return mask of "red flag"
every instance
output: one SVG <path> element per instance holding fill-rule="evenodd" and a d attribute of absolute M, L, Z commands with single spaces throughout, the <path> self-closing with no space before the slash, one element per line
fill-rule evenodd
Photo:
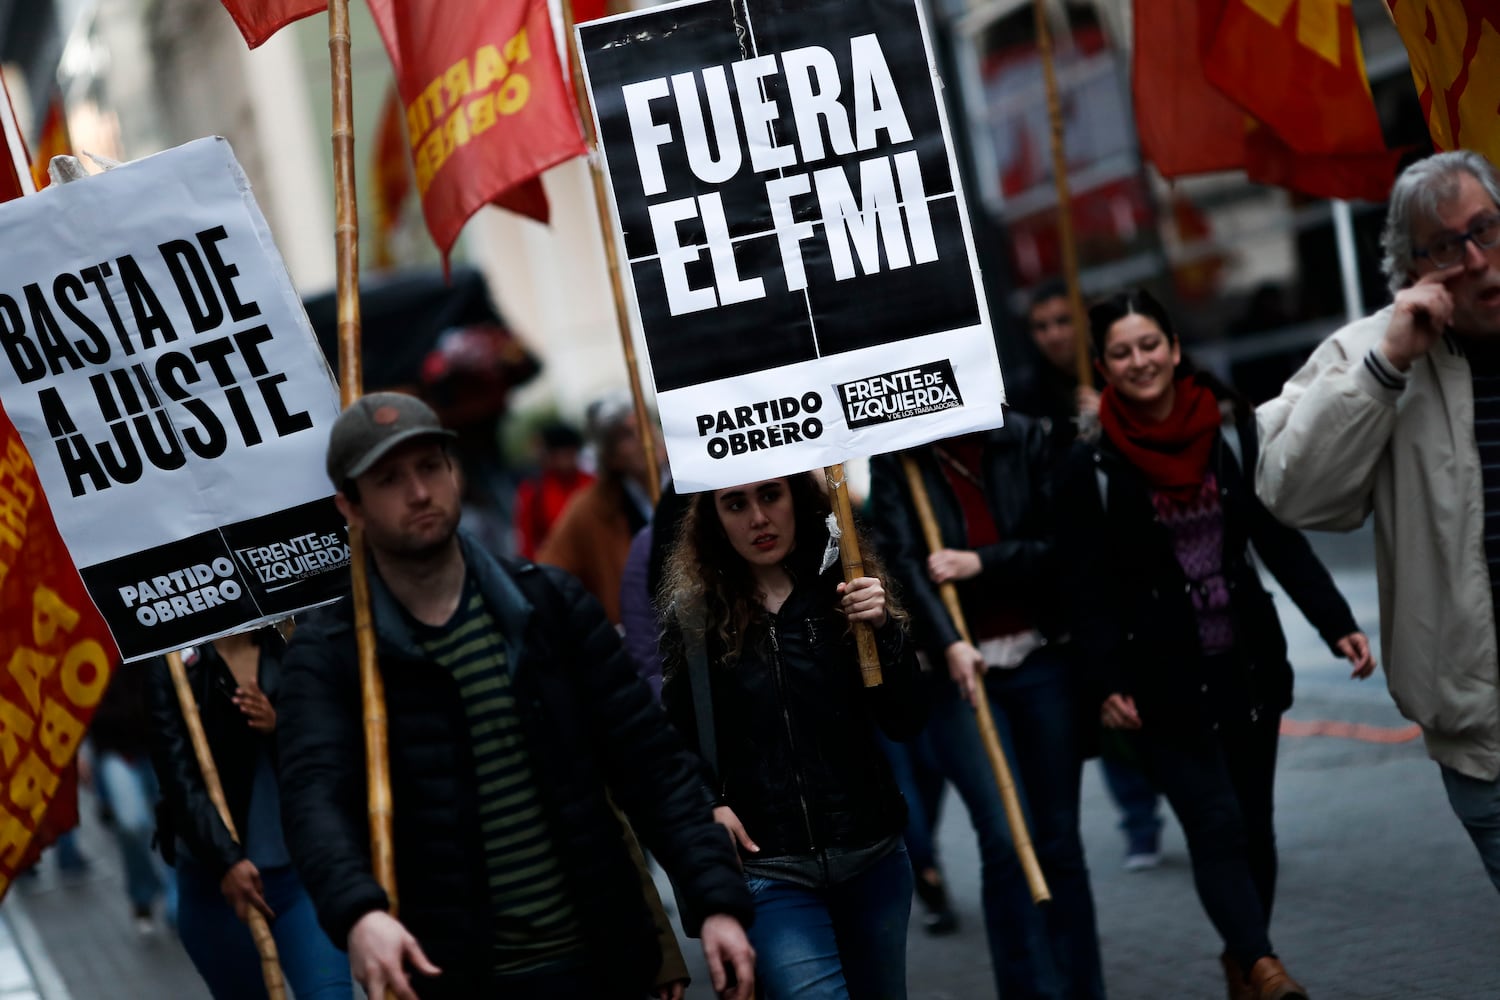
<path fill-rule="evenodd" d="M 430 233 L 445 259 L 465 222 L 482 206 L 492 202 L 545 222 L 548 212 L 539 177 L 544 170 L 586 151 L 569 86 L 564 81 L 546 0 L 516 0 L 502 4 L 487 0 L 369 0 L 395 69 L 398 87 L 404 102 L 416 183 Z"/>
<path fill-rule="evenodd" d="M 1386 149 L 1364 71 L 1361 49 L 1347 0 L 1135 0 L 1135 109 L 1143 153 L 1166 177 L 1242 167 L 1253 181 L 1287 187 L 1313 196 L 1383 200 L 1389 191 L 1401 152 Z M 1196 39 L 1196 48 L 1181 41 Z"/>
<path fill-rule="evenodd" d="M 32 462 L 17 432 L 0 407 L 0 650 L 6 651 L 7 667 L 0 675 L 0 756 L 8 779 L 0 789 L 0 897 L 32 853 L 35 838 L 60 833 L 69 814 L 76 818 L 76 805 L 66 800 L 65 777 L 95 707 L 105 691 L 118 654 L 104 621 L 93 604 L 58 532 Z"/>
<path fill-rule="evenodd" d="M 1143 155 L 1166 177 L 1242 168 L 1244 164 L 1244 113 L 1207 81 L 1202 54 L 1212 40 L 1214 20 L 1206 15 L 1203 0 L 1134 0 L 1133 9 L 1136 55 L 1132 67 L 1132 86 L 1138 134 Z"/>
<path fill-rule="evenodd" d="M 37 190 L 42 190 L 50 184 L 48 169 L 53 156 L 72 154 L 73 150 L 60 91 L 55 91 L 49 104 L 31 167 L 31 173 Z"/>
<path fill-rule="evenodd" d="M 390 245 L 390 238 L 399 220 L 402 206 L 411 188 L 411 170 L 403 124 L 404 112 L 396 87 L 393 83 L 388 91 L 381 113 L 373 148 L 375 239 L 375 267 L 388 268 L 394 265 L 394 257 Z"/>
<path fill-rule="evenodd" d="M 1483 153 L 1492 163 L 1500 163 L 1500 73 L 1495 72 L 1500 60 L 1500 0 L 1386 0 L 1409 55 L 1410 67 L 1434 146 L 1439 150 L 1470 149 Z"/>
<path fill-rule="evenodd" d="M 231 15 L 250 49 L 258 47 L 277 31 L 291 22 L 327 9 L 327 0 L 222 0 L 223 5 Z"/>
<path fill-rule="evenodd" d="M 0 203 L 33 192 L 29 170 L 29 159 L 4 79 L 0 76 L 0 140 L 5 145 L 0 151 Z"/>

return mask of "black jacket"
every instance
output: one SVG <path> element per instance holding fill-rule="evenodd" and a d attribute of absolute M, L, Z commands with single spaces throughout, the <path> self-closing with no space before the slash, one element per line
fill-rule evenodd
<path fill-rule="evenodd" d="M 1093 695 L 1100 700 L 1115 692 L 1133 695 L 1145 725 L 1197 731 L 1221 721 L 1254 720 L 1284 711 L 1291 704 L 1293 679 L 1284 635 L 1272 599 L 1261 584 L 1248 548 L 1250 544 L 1329 646 L 1358 628 L 1347 605 L 1301 533 L 1278 522 L 1255 497 L 1252 478 L 1257 449 L 1253 421 L 1224 425 L 1211 451 L 1210 469 L 1217 478 L 1224 518 L 1223 565 L 1235 632 L 1234 655 L 1226 670 L 1205 671 L 1188 578 L 1178 563 L 1169 529 L 1158 520 L 1145 479 L 1105 437 L 1075 444 L 1059 486 L 1060 548 L 1075 637 L 1092 676 Z M 1237 435 L 1239 455 L 1225 440 L 1228 434 Z"/>
<path fill-rule="evenodd" d="M 538 788 L 578 908 L 590 960 L 617 982 L 648 988 L 661 960 L 650 915 L 606 790 L 701 914 L 729 913 L 748 925 L 754 911 L 727 838 L 702 799 L 695 763 L 634 671 L 599 604 L 565 573 L 524 563 L 499 563 L 461 535 L 463 555 L 502 634 Z M 445 974 L 418 986 L 423 996 L 486 996 L 492 925 L 478 817 L 478 798 L 465 714 L 455 681 L 418 648 L 394 599 L 375 574 L 371 575 L 372 606 L 388 716 L 395 856 L 401 919 Z M 283 821 L 289 849 L 330 938 L 341 945 L 360 916 L 389 902 L 371 873 L 360 696 L 352 612 L 346 600 L 299 629 L 288 652 L 279 722 Z"/>
<path fill-rule="evenodd" d="M 173 835 L 181 838 L 192 858 L 216 880 L 247 855 L 224 825 L 208 794 L 168 668 L 163 658 L 149 662 L 149 697 L 154 734 L 152 754 L 170 829 L 159 830 L 164 852 L 171 849 L 165 840 Z M 270 753 L 275 762 L 275 736 L 255 732 L 232 700 L 237 684 L 228 667 L 210 644 L 205 644 L 183 659 L 189 681 L 235 828 L 243 837 L 247 831 L 250 800 L 259 754 Z M 265 631 L 256 682 L 274 707 L 279 697 L 284 644 L 274 630 Z"/>
<path fill-rule="evenodd" d="M 717 803 L 730 805 L 764 858 L 815 853 L 826 849 L 868 846 L 905 829 L 905 806 L 877 737 L 877 726 L 893 739 L 906 740 L 921 730 L 928 706 L 912 651 L 900 625 L 891 620 L 876 632 L 884 683 L 874 688 L 863 687 L 852 633 L 837 606 L 838 566 L 817 577 L 810 566 L 807 583 L 799 581 L 777 614 L 764 614 L 748 631 L 740 658 L 726 667 L 722 642 L 710 634 L 707 648 L 718 761 L 718 770 L 704 769 Z M 663 640 L 667 677 L 662 696 L 669 715 L 691 746 L 700 745 L 681 634 L 674 625 Z"/>
<path fill-rule="evenodd" d="M 1055 638 L 1062 627 L 1056 616 L 1056 583 L 1052 533 L 1050 463 L 1047 438 L 1036 420 L 1010 412 L 1005 426 L 985 433 L 982 457 L 982 485 L 1000 540 L 977 550 L 982 566 L 979 576 L 955 584 L 967 621 L 975 622 L 982 602 L 1003 601 L 1030 611 L 1042 630 Z M 900 587 L 900 596 L 912 612 L 914 638 L 935 664 L 942 664 L 945 649 L 960 637 L 926 569 L 928 547 L 918 520 L 900 454 L 877 456 L 871 463 L 871 512 L 879 547 Z M 970 549 L 961 506 L 931 447 L 910 451 L 919 468 L 945 547 Z"/>

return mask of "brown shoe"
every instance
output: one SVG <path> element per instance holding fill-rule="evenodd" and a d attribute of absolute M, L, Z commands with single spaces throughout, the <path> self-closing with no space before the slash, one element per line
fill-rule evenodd
<path fill-rule="evenodd" d="M 1302 986 L 1289 975 L 1280 961 L 1273 956 L 1265 956 L 1257 961 L 1250 971 L 1249 982 L 1252 996 L 1257 1000 L 1308 1000 L 1308 995 Z"/>
<path fill-rule="evenodd" d="M 1228 989 L 1228 1000 L 1257 1000 L 1256 990 L 1249 984 L 1243 970 L 1227 952 L 1220 955 L 1220 959 L 1224 972 Z"/>

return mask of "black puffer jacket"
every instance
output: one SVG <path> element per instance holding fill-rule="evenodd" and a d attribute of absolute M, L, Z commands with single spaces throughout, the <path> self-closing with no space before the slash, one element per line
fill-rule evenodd
<path fill-rule="evenodd" d="M 216 880 L 247 855 L 225 827 L 208 795 L 168 667 L 164 659 L 150 661 L 149 692 L 153 731 L 153 762 L 172 828 L 158 833 L 181 838 L 193 859 Z M 237 684 L 227 665 L 209 643 L 184 656 L 185 668 L 230 812 L 241 836 L 247 831 L 250 800 L 259 754 L 270 753 L 274 765 L 275 737 L 254 731 L 232 699 Z M 274 707 L 279 700 L 284 643 L 274 630 L 263 631 L 257 684 Z"/>
<path fill-rule="evenodd" d="M 727 913 L 749 924 L 754 907 L 737 872 L 731 846 L 701 797 L 695 762 L 633 671 L 600 605 L 569 575 L 523 563 L 500 564 L 463 538 L 463 553 L 505 641 L 539 792 L 579 910 L 591 963 L 609 970 L 614 981 L 648 990 L 661 958 L 650 916 L 606 789 L 700 915 Z M 488 996 L 488 946 L 493 936 L 478 818 L 478 799 L 464 709 L 454 680 L 418 649 L 390 592 L 372 575 L 372 604 L 387 707 L 400 917 L 444 975 L 418 985 L 423 997 Z M 358 673 L 350 607 L 345 601 L 298 630 L 288 654 L 279 717 L 283 819 L 289 849 L 327 932 L 340 945 L 361 915 L 389 904 L 371 873 Z"/>
<path fill-rule="evenodd" d="M 1105 439 L 1077 442 L 1059 486 L 1060 552 L 1076 639 L 1091 672 L 1093 693 L 1100 702 L 1112 692 L 1133 695 L 1144 724 L 1185 732 L 1232 720 L 1255 720 L 1285 711 L 1291 704 L 1293 675 L 1287 656 L 1287 645 L 1272 599 L 1262 586 L 1248 548 L 1250 544 L 1332 650 L 1335 642 L 1358 629 L 1347 604 L 1302 535 L 1278 522 L 1258 500 L 1246 471 L 1255 469 L 1257 446 L 1253 422 L 1226 423 L 1216 439 L 1208 465 L 1218 481 L 1224 526 L 1222 563 L 1235 631 L 1233 655 L 1221 671 L 1205 672 L 1188 578 L 1176 558 L 1170 530 L 1158 520 L 1144 477 Z M 1226 442 L 1226 435 L 1237 435 L 1238 449 Z"/>
<path fill-rule="evenodd" d="M 981 621 L 980 608 L 985 602 L 1000 602 L 1029 611 L 1042 630 L 1056 639 L 1064 624 L 1058 619 L 1052 519 L 1049 446 L 1041 425 L 1027 417 L 1011 413 L 1005 426 L 984 433 L 982 457 L 982 488 L 1000 540 L 977 550 L 982 567 L 979 576 L 955 584 L 967 621 Z M 900 454 L 888 454 L 871 460 L 871 510 L 878 543 L 912 613 L 914 637 L 934 663 L 943 664 L 945 649 L 960 637 L 925 566 L 929 550 L 919 524 Z M 910 452 L 920 472 L 944 545 L 956 549 L 969 550 L 963 510 L 931 447 Z"/>
<path fill-rule="evenodd" d="M 758 859 L 870 845 L 905 829 L 905 805 L 877 739 L 876 725 L 894 740 L 906 740 L 921 730 L 928 704 L 912 650 L 901 626 L 891 620 L 875 633 L 884 677 L 881 686 L 864 688 L 852 634 L 838 606 L 838 566 L 806 583 L 798 583 L 777 614 L 765 614 L 750 628 L 741 657 L 731 666 L 724 666 L 722 644 L 710 634 L 707 648 L 716 735 L 718 771 L 704 770 L 717 802 L 731 807 L 760 851 Z M 674 626 L 663 641 L 668 674 L 662 695 L 670 717 L 692 747 L 700 745 L 681 634 Z"/>

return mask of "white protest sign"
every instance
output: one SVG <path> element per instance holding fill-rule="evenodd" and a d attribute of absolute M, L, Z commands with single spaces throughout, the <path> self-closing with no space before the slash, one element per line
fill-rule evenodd
<path fill-rule="evenodd" d="M 681 491 L 717 488 L 907 447 L 1002 423 L 1003 386 L 923 18 L 912 0 L 692 0 L 582 24 L 576 28 L 610 184 L 622 256 L 629 264 L 636 316 L 644 334 L 674 478 Z"/>
<path fill-rule="evenodd" d="M 322 465 L 329 429 L 339 410 L 336 387 L 249 186 L 226 141 L 205 138 L 99 175 L 0 205 L 0 401 L 27 445 L 63 538 L 126 660 L 174 649 L 268 621 L 335 599 L 347 588 L 348 538 Z"/>

